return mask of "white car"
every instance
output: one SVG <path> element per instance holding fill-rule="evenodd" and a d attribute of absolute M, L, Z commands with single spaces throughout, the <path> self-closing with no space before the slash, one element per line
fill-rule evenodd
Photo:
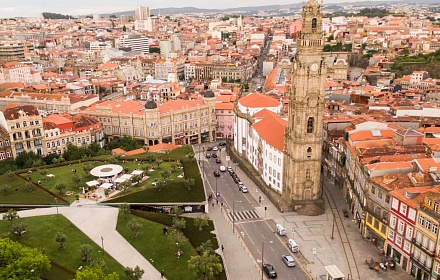
<path fill-rule="evenodd" d="M 226 167 L 222 165 L 219 167 L 219 169 L 221 172 L 225 172 L 226 171 Z"/>
<path fill-rule="evenodd" d="M 211 149 L 214 151 L 218 151 L 218 146 L 217 148 L 216 146 Z"/>
<path fill-rule="evenodd" d="M 243 193 L 248 193 L 248 188 L 246 186 L 242 185 L 241 184 L 240 189 Z"/>

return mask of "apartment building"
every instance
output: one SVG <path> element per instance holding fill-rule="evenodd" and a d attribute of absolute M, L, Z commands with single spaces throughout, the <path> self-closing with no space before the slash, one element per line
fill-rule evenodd
<path fill-rule="evenodd" d="M 101 148 L 104 146 L 104 127 L 100 121 L 89 116 L 81 114 L 72 115 L 68 114 L 51 114 L 42 119 L 44 131 L 43 146 L 44 154 L 47 155 L 55 153 L 60 155 L 66 151 L 69 144 L 80 147 L 88 146 L 94 143 L 98 143 Z"/>
<path fill-rule="evenodd" d="M 24 42 L 20 41 L 0 41 L 0 62 L 4 62 L 15 61 L 24 60 L 25 58 L 25 51 L 26 45 Z"/>
<path fill-rule="evenodd" d="M 123 34 L 123 35 L 115 40 L 115 44 L 116 48 L 124 48 L 129 49 L 132 51 L 138 52 L 142 55 L 146 55 L 150 53 L 149 52 L 150 39 L 140 34 Z"/>
<path fill-rule="evenodd" d="M 38 155 L 44 156 L 44 152 L 42 144 L 43 138 L 43 129 L 42 118 L 35 106 L 26 105 L 22 106 L 18 106 L 7 108 L 2 112 L 0 112 L 0 126 L 4 128 L 9 135 L 9 138 L 11 142 L 12 154 L 14 158 L 22 152 L 33 152 Z"/>
<path fill-rule="evenodd" d="M 104 127 L 104 131 L 109 140 L 121 137 L 124 135 L 129 135 L 143 143 L 150 146 L 161 143 L 170 143 L 179 145 L 192 144 L 215 141 L 216 135 L 215 98 L 214 94 L 208 90 L 203 98 L 195 100 L 172 100 L 162 104 L 158 104 L 151 100 L 145 103 L 131 100 L 119 101 L 106 101 L 95 104 L 80 112 L 96 118 L 100 120 Z"/>
<path fill-rule="evenodd" d="M 9 135 L 5 129 L 4 128 L 0 126 L 0 161 L 2 161 L 8 159 L 12 159 L 12 153 L 11 144 L 10 140 Z"/>

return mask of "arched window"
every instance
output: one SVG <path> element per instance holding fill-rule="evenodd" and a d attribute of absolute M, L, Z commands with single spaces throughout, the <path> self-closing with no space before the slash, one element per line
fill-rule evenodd
<path fill-rule="evenodd" d="M 310 159 L 311 157 L 312 149 L 313 148 L 309 147 L 307 149 L 307 158 Z"/>
<path fill-rule="evenodd" d="M 308 119 L 307 126 L 307 133 L 313 133 L 314 127 L 314 119 L 313 117 L 309 117 Z"/>
<path fill-rule="evenodd" d="M 316 28 L 317 26 L 317 20 L 318 19 L 314 18 L 312 20 L 312 28 Z"/>
<path fill-rule="evenodd" d="M 311 168 L 307 168 L 306 171 L 306 179 L 310 179 L 311 178 L 310 169 Z"/>

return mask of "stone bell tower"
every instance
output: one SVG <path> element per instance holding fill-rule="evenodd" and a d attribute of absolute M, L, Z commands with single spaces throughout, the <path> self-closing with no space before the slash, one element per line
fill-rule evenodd
<path fill-rule="evenodd" d="M 289 100 L 288 125 L 285 132 L 284 145 L 284 155 L 283 190 L 293 204 L 295 210 L 306 215 L 318 215 L 324 213 L 324 209 L 320 176 L 321 172 L 321 161 L 323 137 L 324 94 L 326 71 L 326 66 L 321 54 L 324 46 L 324 35 L 322 29 L 322 4 L 314 0 L 310 0 L 302 6 L 302 28 L 297 37 L 297 53 L 292 64 L 292 85 Z"/>

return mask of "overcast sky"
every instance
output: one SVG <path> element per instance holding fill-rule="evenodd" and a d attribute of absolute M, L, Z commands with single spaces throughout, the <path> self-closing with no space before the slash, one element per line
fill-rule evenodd
<path fill-rule="evenodd" d="M 50 12 L 76 16 L 96 13 L 100 13 L 104 14 L 132 10 L 141 5 L 148 6 L 152 9 L 174 7 L 182 7 L 211 8 L 218 9 L 227 8 L 281 4 L 290 4 L 302 2 L 301 0 L 276 0 L 272 1 L 262 0 L 174 0 L 154 0 L 150 1 L 128 0 L 0 0 L 0 18 L 25 17 L 33 17 L 37 16 L 43 12 Z M 324 3 L 335 2 L 342 2 L 342 0 L 325 0 Z M 344 0 L 344 2 L 353 2 L 357 0 Z"/>

